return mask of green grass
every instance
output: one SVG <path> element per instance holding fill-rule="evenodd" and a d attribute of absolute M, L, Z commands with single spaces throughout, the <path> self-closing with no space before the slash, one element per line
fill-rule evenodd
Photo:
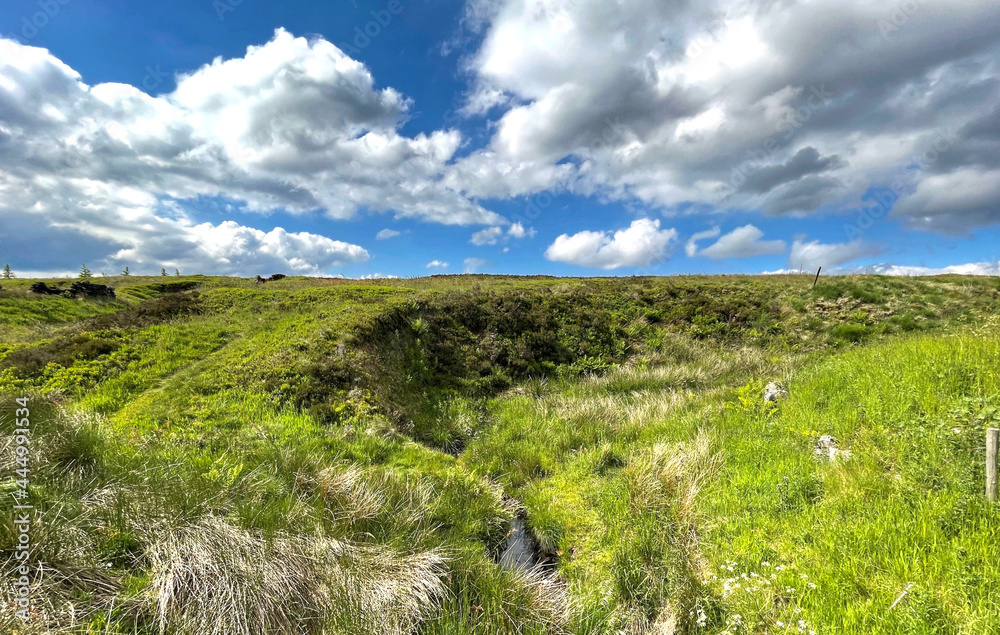
<path fill-rule="evenodd" d="M 784 565 L 809 578 L 789 583 L 795 592 L 733 592 L 730 604 L 748 620 L 770 629 L 777 620 L 793 623 L 802 618 L 824 631 L 850 633 L 985 633 L 1000 630 L 1000 614 L 990 592 L 1000 575 L 995 546 L 1000 535 L 1000 508 L 987 503 L 982 493 L 985 428 L 1000 423 L 1000 376 L 997 371 L 1000 347 L 994 323 L 989 329 L 943 337 L 922 337 L 873 345 L 804 368 L 791 385 L 792 398 L 773 414 L 738 408 L 721 416 L 716 431 L 727 450 L 726 468 L 705 494 L 705 512 L 715 526 L 704 541 L 715 561 L 735 560 L 738 569 L 718 576 L 729 578 L 751 570 L 762 574 L 761 561 Z M 817 435 L 832 434 L 853 454 L 845 461 L 815 461 L 810 455 Z M 802 611 L 801 617 L 777 608 L 782 595 Z M 895 600 L 908 588 L 908 594 L 893 607 Z"/>
<path fill-rule="evenodd" d="M 367 282 L 289 278 L 259 287 L 246 279 L 191 277 L 97 279 L 117 287 L 113 302 L 34 296 L 19 279 L 0 290 L 0 427 L 11 435 L 13 396 L 31 395 L 33 421 L 31 502 L 38 512 L 32 563 L 52 569 L 35 587 L 39 610 L 29 632 L 215 632 L 229 611 L 280 629 L 343 633 L 372 632 L 374 616 L 393 613 L 385 632 L 456 633 L 796 633 L 800 624 L 821 633 L 982 633 L 1000 630 L 1000 610 L 989 594 L 1000 580 L 995 550 L 1000 517 L 982 498 L 982 437 L 997 422 L 1000 280 L 985 278 L 827 278 L 813 288 L 811 276 L 575 279 L 457 276 Z M 521 517 L 551 568 L 546 574 L 513 570 L 496 563 L 515 517 Z M 835 435 L 850 457 L 830 463 L 813 457 L 813 444 L 821 434 Z M 0 548 L 9 559 L 16 538 L 7 495 L 0 507 Z M 207 570 L 218 571 L 231 600 L 196 590 Z M 792 395 L 776 406 L 762 403 L 763 385 L 782 380 Z M 12 474 L 11 436 L 2 436 L 4 480 Z M 5 577 L 0 596 L 13 592 Z"/>

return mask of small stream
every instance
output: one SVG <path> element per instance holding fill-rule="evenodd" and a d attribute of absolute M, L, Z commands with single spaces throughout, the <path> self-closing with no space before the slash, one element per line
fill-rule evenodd
<path fill-rule="evenodd" d="M 522 571 L 529 571 L 554 565 L 553 558 L 541 551 L 536 540 L 522 518 L 515 517 L 511 524 L 511 528 L 507 536 L 504 548 L 497 561 L 501 566 Z"/>

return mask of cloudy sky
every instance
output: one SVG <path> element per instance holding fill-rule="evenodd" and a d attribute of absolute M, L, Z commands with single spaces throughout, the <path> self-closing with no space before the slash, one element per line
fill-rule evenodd
<path fill-rule="evenodd" d="M 334 0 L 325 2 L 245 0 L 5 0 L 0 6 L 0 258 L 23 275 L 72 274 L 85 262 L 94 272 L 160 271 L 251 276 L 274 273 L 363 277 L 466 272 L 610 275 L 864 269 L 892 273 L 1000 273 L 1000 8 L 996 0 L 815 1 L 517 0 Z"/>

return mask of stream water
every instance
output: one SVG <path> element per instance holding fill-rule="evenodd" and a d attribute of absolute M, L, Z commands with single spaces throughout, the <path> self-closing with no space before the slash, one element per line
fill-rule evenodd
<path fill-rule="evenodd" d="M 505 547 L 500 556 L 499 561 L 500 565 L 510 568 L 527 571 L 548 563 L 548 559 L 541 552 L 536 541 L 527 528 L 523 520 L 516 517 L 512 522 L 511 529 L 506 539 Z"/>

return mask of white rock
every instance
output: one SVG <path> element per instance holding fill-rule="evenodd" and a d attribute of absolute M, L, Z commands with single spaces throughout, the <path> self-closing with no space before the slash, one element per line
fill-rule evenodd
<path fill-rule="evenodd" d="M 784 390 L 781 385 L 773 382 L 770 382 L 765 388 L 764 398 L 765 402 L 776 402 L 782 399 L 786 399 L 789 395 L 788 391 Z"/>
<path fill-rule="evenodd" d="M 815 445 L 814 454 L 820 458 L 826 458 L 832 461 L 840 459 L 848 459 L 851 455 L 850 450 L 843 450 L 839 449 L 839 442 L 832 435 L 822 435 L 817 441 Z"/>
<path fill-rule="evenodd" d="M 837 447 L 838 442 L 833 436 L 829 435 L 823 435 L 817 440 L 816 445 L 817 449 L 823 448 L 824 449 L 832 447 Z"/>

